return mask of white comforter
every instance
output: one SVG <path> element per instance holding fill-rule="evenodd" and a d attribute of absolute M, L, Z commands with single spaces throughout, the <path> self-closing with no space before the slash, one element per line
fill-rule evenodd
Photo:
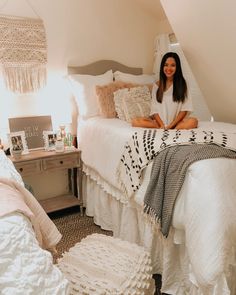
<path fill-rule="evenodd" d="M 235 213 L 236 207 L 236 167 L 235 160 L 219 158 L 199 161 L 189 167 L 184 184 L 178 197 L 175 208 L 172 223 L 173 229 L 171 237 L 167 239 L 166 244 L 172 239 L 175 244 L 184 244 L 186 247 L 191 269 L 189 276 L 191 281 L 200 288 L 203 294 L 218 294 L 217 292 L 224 290 L 224 294 L 230 294 L 226 280 L 232 265 L 236 265 L 236 217 Z M 93 179 L 102 186 L 105 191 L 124 202 L 123 193 L 117 182 L 116 170 L 126 142 L 135 130 L 127 123 L 118 119 L 105 119 L 97 117 L 79 123 L 79 146 L 82 151 L 82 159 L 85 165 L 83 170 Z M 130 206 L 142 205 L 144 195 L 151 169 L 150 164 L 144 172 L 141 189 L 133 196 L 133 202 L 129 202 Z M 224 123 L 210 122 L 200 122 L 199 128 L 206 130 L 212 130 L 236 132 L 236 125 Z M 165 260 L 165 271 L 172 262 L 170 258 L 170 247 L 166 247 L 163 256 Z M 218 287 L 214 289 L 216 282 Z"/>
<path fill-rule="evenodd" d="M 54 225 L 42 210 L 36 202 L 33 196 L 25 196 L 24 193 L 30 195 L 24 188 L 22 179 L 14 167 L 11 161 L 7 158 L 2 150 L 0 150 L 0 185 L 1 189 L 0 200 L 1 207 L 0 222 L 0 293 L 10 295 L 16 294 L 49 295 L 53 294 L 61 295 L 68 294 L 69 290 L 69 284 L 61 272 L 53 263 L 51 253 L 41 248 L 40 243 L 45 241 L 45 246 L 54 246 L 60 237 Z M 30 209 L 23 201 L 24 197 L 31 204 Z M 40 229 L 40 219 L 44 228 Z M 10 191 L 15 197 L 11 199 Z M 3 195 L 6 190 L 9 195 Z M 33 228 L 31 221 L 33 222 L 35 228 Z M 33 198 L 30 202 L 30 197 Z M 16 198 L 20 195 L 19 199 Z"/>
<path fill-rule="evenodd" d="M 129 128 L 129 124 L 118 119 L 103 119 L 99 117 L 95 117 L 88 120 L 79 122 L 79 127 L 78 140 L 79 148 L 82 152 L 82 159 L 87 168 L 91 168 L 95 171 L 100 174 L 100 180 L 98 180 L 107 192 L 111 192 L 118 199 L 122 199 L 123 194 L 117 182 L 116 170 L 118 166 L 124 148 L 124 144 L 128 138 L 132 135 L 134 129 Z M 106 185 L 108 182 L 109 186 Z"/>
<path fill-rule="evenodd" d="M 39 246 L 30 222 L 25 216 L 20 213 L 15 212 L 0 218 L 0 294 L 14 295 L 21 294 L 28 295 L 28 294 L 37 295 L 63 295 L 68 294 L 68 282 L 64 277 L 61 272 L 52 262 L 52 257 L 51 253 L 39 247 Z"/>

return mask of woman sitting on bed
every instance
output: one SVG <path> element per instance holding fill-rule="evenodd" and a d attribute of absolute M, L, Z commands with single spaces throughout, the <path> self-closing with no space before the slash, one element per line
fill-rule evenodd
<path fill-rule="evenodd" d="M 187 85 L 182 73 L 180 58 L 175 52 L 168 52 L 163 56 L 160 67 L 160 79 L 153 87 L 152 93 L 151 114 L 149 117 L 140 117 L 132 119 L 132 126 L 136 127 L 169 129 L 188 129 L 197 128 L 198 124 L 198 120 L 192 117 L 188 117 L 188 113 L 193 111 L 191 97 L 187 96 Z"/>

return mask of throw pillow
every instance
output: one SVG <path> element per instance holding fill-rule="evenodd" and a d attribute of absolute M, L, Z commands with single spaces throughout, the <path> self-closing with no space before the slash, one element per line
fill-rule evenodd
<path fill-rule="evenodd" d="M 116 81 L 102 86 L 97 85 L 96 88 L 96 93 L 98 97 L 98 101 L 101 115 L 106 118 L 113 118 L 117 117 L 117 114 L 115 109 L 114 98 L 114 92 L 120 89 L 126 88 L 130 88 L 140 86 L 132 83 L 128 83 L 120 81 Z"/>
<path fill-rule="evenodd" d="M 115 108 L 114 97 L 114 92 L 120 89 L 129 88 L 131 88 L 141 86 L 140 84 L 123 82 L 121 81 L 114 81 L 114 82 L 101 86 L 96 85 L 96 91 L 98 98 L 100 113 L 103 117 L 108 118 L 113 118 L 117 117 L 117 113 Z M 153 84 L 147 84 L 151 94 Z"/>
<path fill-rule="evenodd" d="M 118 71 L 117 70 L 114 74 L 114 77 L 115 81 L 120 81 L 133 83 L 142 84 L 151 84 L 156 82 L 157 81 L 157 77 L 156 75 L 152 75 L 146 74 L 136 75 L 125 73 Z"/>
<path fill-rule="evenodd" d="M 69 79 L 71 86 L 72 92 L 74 96 L 79 110 L 79 114 L 84 118 L 100 115 L 99 109 L 99 105 L 95 89 L 96 85 L 104 85 L 109 83 L 113 81 L 113 74 L 111 70 L 103 74 L 94 76 L 92 75 L 84 75 L 80 74 L 70 75 Z"/>
<path fill-rule="evenodd" d="M 148 87 L 149 86 L 138 86 L 140 87 L 136 87 L 128 89 L 127 88 L 118 90 L 114 93 L 114 96 L 115 108 L 117 112 L 119 118 L 128 122 L 131 122 L 132 119 L 136 117 L 146 117 L 150 115 L 151 97 L 150 91 Z"/>

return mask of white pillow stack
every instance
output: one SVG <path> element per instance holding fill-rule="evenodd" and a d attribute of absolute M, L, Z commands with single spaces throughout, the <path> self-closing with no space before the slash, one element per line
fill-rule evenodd
<path fill-rule="evenodd" d="M 146 74 L 136 75 L 125 73 L 119 71 L 115 71 L 117 72 L 114 72 L 114 77 L 115 81 L 120 81 L 133 83 L 142 84 L 151 84 L 156 82 L 157 80 L 157 76 L 155 75 Z"/>
<path fill-rule="evenodd" d="M 121 83 L 131 83 L 140 85 L 131 90 L 130 87 L 117 91 L 117 95 L 114 91 L 115 110 L 117 113 L 120 119 L 130 122 L 132 118 L 139 116 L 148 116 L 150 112 L 150 103 L 151 99 L 150 90 L 146 85 L 151 85 L 157 80 L 155 75 L 144 74 L 136 75 L 125 73 L 118 71 L 114 73 L 110 70 L 101 75 L 72 74 L 68 76 L 73 94 L 78 108 L 80 117 L 84 119 L 96 116 L 102 115 L 98 96 L 96 92 L 96 86 L 106 86 L 112 83 L 114 80 Z"/>
<path fill-rule="evenodd" d="M 105 73 L 101 75 L 88 75 L 78 74 L 70 75 L 69 78 L 72 87 L 72 91 L 76 101 L 79 111 L 80 117 L 87 118 L 100 115 L 98 100 L 96 93 L 96 85 L 105 85 L 113 81 L 113 74 L 111 69 Z"/>

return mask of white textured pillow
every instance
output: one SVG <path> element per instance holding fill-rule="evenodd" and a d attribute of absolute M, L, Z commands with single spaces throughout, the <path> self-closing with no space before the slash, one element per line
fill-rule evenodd
<path fill-rule="evenodd" d="M 77 105 L 79 109 L 79 114 L 84 118 L 100 115 L 98 101 L 96 93 L 96 85 L 104 85 L 113 82 L 113 74 L 111 69 L 105 73 L 101 75 L 95 75 L 97 76 L 89 75 L 85 75 L 79 74 L 69 75 L 69 80 L 72 87 L 72 92 L 75 97 Z"/>
<path fill-rule="evenodd" d="M 144 84 L 151 84 L 155 82 L 156 82 L 157 78 L 155 75 L 150 75 L 146 74 L 136 75 L 125 73 L 119 71 L 115 71 L 117 72 L 114 72 L 114 77 L 115 81 L 120 81 L 133 83 Z"/>
<path fill-rule="evenodd" d="M 124 120 L 130 123 L 132 119 L 138 117 L 146 117 L 150 115 L 151 96 L 149 88 L 146 86 L 140 86 L 142 87 L 127 88 L 118 90 L 114 92 L 114 96 L 115 108 L 118 115 L 119 119 Z"/>

